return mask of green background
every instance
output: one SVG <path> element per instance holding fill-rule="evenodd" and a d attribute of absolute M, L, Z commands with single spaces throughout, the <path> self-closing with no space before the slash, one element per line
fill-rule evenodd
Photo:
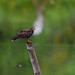
<path fill-rule="evenodd" d="M 49 0 L 47 0 L 45 5 L 44 10 L 42 14 L 44 19 L 44 26 L 43 30 L 41 34 L 36 36 L 33 35 L 30 39 L 32 42 L 34 46 L 35 50 L 39 63 L 42 75 L 75 75 L 75 0 L 53 0 L 56 2 L 53 4 L 51 4 Z M 32 67 L 29 56 L 26 46 L 26 44 L 25 39 L 19 39 L 12 43 L 11 40 L 11 39 L 19 30 L 32 27 L 35 20 L 37 18 L 35 6 L 33 5 L 32 0 L 0 0 L 0 75 L 34 75 Z M 16 66 L 20 64 L 23 67 L 18 67 Z M 42 1 L 42 0 L 38 0 L 40 4 Z"/>

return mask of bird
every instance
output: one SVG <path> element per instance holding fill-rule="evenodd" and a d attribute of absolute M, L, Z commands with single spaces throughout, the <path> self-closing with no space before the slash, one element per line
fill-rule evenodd
<path fill-rule="evenodd" d="M 16 39 L 21 38 L 23 39 L 24 37 L 26 40 L 26 42 L 31 42 L 27 39 L 31 36 L 32 36 L 32 35 L 34 32 L 35 28 L 33 27 L 29 28 L 31 29 L 24 29 L 19 31 L 15 36 L 11 38 L 13 43 Z"/>

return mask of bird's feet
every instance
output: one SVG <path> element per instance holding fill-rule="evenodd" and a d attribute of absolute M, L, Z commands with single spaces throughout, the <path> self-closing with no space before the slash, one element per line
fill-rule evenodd
<path fill-rule="evenodd" d="M 27 43 L 30 43 L 32 41 L 26 40 Z"/>

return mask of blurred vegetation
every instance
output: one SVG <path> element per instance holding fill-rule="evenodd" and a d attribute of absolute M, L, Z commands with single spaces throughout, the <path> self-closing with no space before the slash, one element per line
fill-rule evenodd
<path fill-rule="evenodd" d="M 43 31 L 40 35 L 34 36 L 33 36 L 29 39 L 32 40 L 32 41 L 34 45 L 39 62 L 40 67 L 42 72 L 42 75 L 75 75 L 75 0 L 54 0 L 54 4 L 51 3 L 51 1 L 47 0 L 46 5 L 44 9 L 43 15 L 44 19 L 44 27 Z M 21 39 L 17 40 L 13 43 L 11 43 L 11 37 L 16 34 L 19 30 L 32 27 L 35 19 L 36 19 L 36 11 L 35 7 L 32 2 L 32 0 L 0 0 L 0 75 L 22 75 L 33 75 L 33 72 L 29 57 L 27 50 L 26 51 L 25 41 Z M 17 64 L 20 64 L 24 66 L 22 67 L 16 67 Z M 40 4 L 42 1 L 42 0 L 38 0 Z"/>

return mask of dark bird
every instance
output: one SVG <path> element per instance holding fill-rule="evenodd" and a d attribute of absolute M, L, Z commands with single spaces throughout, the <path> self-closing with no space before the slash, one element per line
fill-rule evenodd
<path fill-rule="evenodd" d="M 20 31 L 12 38 L 12 42 L 19 38 L 25 38 L 27 42 L 29 42 L 28 37 L 29 39 L 30 35 L 31 37 L 35 29 L 34 27 L 33 27 L 29 29 L 25 29 Z"/>

